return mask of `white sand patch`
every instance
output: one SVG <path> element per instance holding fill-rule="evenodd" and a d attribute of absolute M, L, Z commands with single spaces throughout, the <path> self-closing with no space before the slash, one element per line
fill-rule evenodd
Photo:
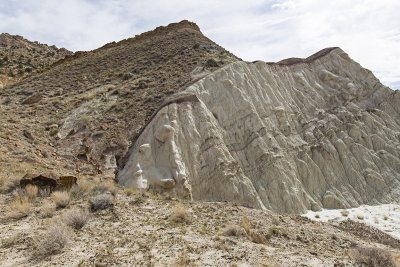
<path fill-rule="evenodd" d="M 380 230 L 400 240 L 400 205 L 392 204 L 386 204 L 384 205 L 373 206 L 363 205 L 357 208 L 347 209 L 325 209 L 316 212 L 312 211 L 308 211 L 306 214 L 302 215 L 313 220 L 325 222 L 338 222 L 349 219 L 371 226 L 375 227 Z"/>

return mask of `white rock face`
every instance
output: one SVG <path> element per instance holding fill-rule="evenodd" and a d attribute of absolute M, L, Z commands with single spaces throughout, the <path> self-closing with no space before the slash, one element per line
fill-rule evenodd
<path fill-rule="evenodd" d="M 178 196 L 196 200 L 215 201 L 229 201 L 260 208 L 266 208 L 280 212 L 297 213 L 324 208 L 347 208 L 367 204 L 387 203 L 400 200 L 400 93 L 382 85 L 372 73 L 353 61 L 338 47 L 326 54 L 294 64 L 277 64 L 236 62 L 222 68 L 193 84 L 160 109 L 138 138 L 127 163 L 118 175 L 119 183 L 129 187 L 167 190 Z"/>

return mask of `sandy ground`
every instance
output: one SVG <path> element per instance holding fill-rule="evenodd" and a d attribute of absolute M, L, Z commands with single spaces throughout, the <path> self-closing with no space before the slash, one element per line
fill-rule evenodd
<path fill-rule="evenodd" d="M 38 197 L 32 202 L 33 208 L 28 216 L 18 220 L 8 220 L 5 216 L 6 208 L 13 199 L 12 194 L 0 194 L 0 243 L 0 266 L 7 266 L 338 266 L 358 266 L 352 253 L 357 247 L 380 249 L 400 259 L 400 249 L 356 236 L 351 229 L 344 230 L 329 223 L 316 221 L 297 215 L 284 215 L 262 210 L 243 207 L 228 203 L 208 203 L 179 200 L 160 195 L 132 193 L 122 188 L 115 188 L 114 209 L 90 213 L 90 219 L 81 230 L 70 229 L 69 242 L 60 251 L 40 260 L 32 256 L 36 249 L 35 240 L 40 240 L 50 225 L 63 224 L 63 216 L 72 209 L 88 210 L 88 202 L 93 196 L 93 191 L 73 201 L 67 208 L 57 210 L 51 218 L 42 218 L 44 203 L 52 200 L 48 197 Z M 189 217 L 186 222 L 175 222 L 170 219 L 177 205 L 183 205 Z M 227 234 L 229 229 L 235 229 L 232 234 Z M 243 222 L 248 220 L 247 227 Z"/>
<path fill-rule="evenodd" d="M 373 206 L 363 205 L 357 208 L 347 209 L 325 209 L 321 211 L 314 212 L 309 210 L 304 216 L 310 219 L 321 222 L 339 222 L 345 220 L 350 219 L 357 222 L 364 223 L 368 225 L 376 228 L 400 240 L 400 205 L 394 204 L 386 204 L 382 205 Z"/>

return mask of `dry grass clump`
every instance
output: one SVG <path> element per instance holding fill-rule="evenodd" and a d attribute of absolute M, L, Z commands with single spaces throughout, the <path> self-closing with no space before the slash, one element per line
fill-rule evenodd
<path fill-rule="evenodd" d="M 129 190 L 124 192 L 129 196 L 132 196 L 133 194 L 133 200 L 131 201 L 130 202 L 131 205 L 138 205 L 143 203 L 146 202 L 146 198 L 148 198 L 149 197 L 144 190 L 139 190 L 127 189 Z"/>
<path fill-rule="evenodd" d="M 103 210 L 114 207 L 113 198 L 114 197 L 110 194 L 104 193 L 95 197 L 89 201 L 90 207 L 90 211 L 93 212 L 97 211 L 98 210 Z"/>
<path fill-rule="evenodd" d="M 31 201 L 35 199 L 37 197 L 38 193 L 38 191 L 39 191 L 37 186 L 33 185 L 28 185 L 25 187 L 25 191 L 27 196 Z"/>
<path fill-rule="evenodd" d="M 116 192 L 116 191 L 114 183 L 110 182 L 106 182 L 104 183 L 98 184 L 94 186 L 91 190 L 92 195 L 103 194 L 108 192 L 115 196 Z"/>
<path fill-rule="evenodd" d="M 341 210 L 341 215 L 345 217 L 347 217 L 349 215 L 349 211 L 345 210 L 343 210 L 342 212 Z"/>
<path fill-rule="evenodd" d="M 188 223 L 191 221 L 191 217 L 188 211 L 182 203 L 178 203 L 177 205 L 173 207 L 170 215 L 169 218 L 172 222 L 177 223 Z"/>
<path fill-rule="evenodd" d="M 86 212 L 82 210 L 78 209 L 73 209 L 64 214 L 63 219 L 64 223 L 69 226 L 77 230 L 79 230 L 88 222 L 89 218 L 89 214 Z"/>
<path fill-rule="evenodd" d="M 44 204 L 43 205 L 41 211 L 41 216 L 44 218 L 49 218 L 53 217 L 56 210 L 56 206 L 53 204 L 55 203 L 47 202 Z"/>
<path fill-rule="evenodd" d="M 386 220 L 388 220 L 390 218 L 386 215 L 384 215 L 383 219 Z"/>
<path fill-rule="evenodd" d="M 265 244 L 266 240 L 266 236 L 257 231 L 253 229 L 250 221 L 247 217 L 243 217 L 241 223 L 241 224 L 247 235 L 249 240 L 253 242 L 254 243 L 261 244 Z"/>
<path fill-rule="evenodd" d="M 70 196 L 68 192 L 66 191 L 55 191 L 57 192 L 53 192 L 52 196 L 51 194 L 52 200 L 53 200 L 55 204 L 58 209 L 64 208 L 68 206 L 70 202 Z"/>
<path fill-rule="evenodd" d="M 71 234 L 70 229 L 61 223 L 57 223 L 50 226 L 44 234 L 34 240 L 34 248 L 33 252 L 32 257 L 36 259 L 42 259 L 46 257 L 60 252 L 68 242 Z"/>
<path fill-rule="evenodd" d="M 31 210 L 31 205 L 27 196 L 22 196 L 20 195 L 17 197 L 7 206 L 6 211 L 6 218 L 11 219 L 17 220 L 25 217 L 28 216 Z"/>
<path fill-rule="evenodd" d="M 23 233 L 17 233 L 8 238 L 2 240 L 0 248 L 10 248 L 14 246 L 15 244 L 19 243 L 23 235 L 21 234 Z"/>
<path fill-rule="evenodd" d="M 249 234 L 252 227 L 250 222 L 248 218 L 247 217 L 243 217 L 241 223 L 242 226 L 247 234 Z"/>
<path fill-rule="evenodd" d="M 224 231 L 223 230 L 223 235 L 226 236 L 239 236 L 243 233 L 240 228 L 236 225 L 229 225 L 229 227 L 228 225 Z"/>
<path fill-rule="evenodd" d="M 73 199 L 79 199 L 83 197 L 89 193 L 93 188 L 93 184 L 91 182 L 84 180 L 82 181 L 81 181 L 76 185 L 73 186 L 70 191 L 70 194 Z"/>
<path fill-rule="evenodd" d="M 174 267 L 183 266 L 187 266 L 189 265 L 191 261 L 189 257 L 186 254 L 184 250 L 182 250 L 181 254 L 179 256 L 175 261 L 172 266 Z"/>
<path fill-rule="evenodd" d="M 3 178 L 1 184 L 2 182 L 2 191 L 6 192 L 4 193 L 9 193 L 19 188 L 20 184 L 20 178 L 13 178 L 7 179 Z"/>
<path fill-rule="evenodd" d="M 252 229 L 248 235 L 249 239 L 249 240 L 253 242 L 254 243 L 261 244 L 265 244 L 266 240 L 265 236 L 257 231 L 253 230 Z"/>
<path fill-rule="evenodd" d="M 387 251 L 382 249 L 376 248 L 355 247 L 357 248 L 352 249 L 351 252 L 351 256 L 359 266 L 370 266 L 372 267 L 377 266 L 394 267 L 396 266 L 394 262 L 393 261 L 391 254 Z"/>

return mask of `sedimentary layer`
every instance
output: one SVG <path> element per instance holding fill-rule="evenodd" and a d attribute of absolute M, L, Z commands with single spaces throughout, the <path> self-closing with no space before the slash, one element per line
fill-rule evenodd
<path fill-rule="evenodd" d="M 300 213 L 310 209 L 355 207 L 361 204 L 374 204 L 399 201 L 400 192 L 400 93 L 382 85 L 370 71 L 363 68 L 338 47 L 324 50 L 306 59 L 291 59 L 275 63 L 256 62 L 252 63 L 240 61 L 229 64 L 196 82 L 180 93 L 173 95 L 169 102 L 159 109 L 134 143 L 129 159 L 117 178 L 120 184 L 135 188 L 150 188 L 169 192 L 180 197 L 208 201 L 230 201 L 254 207 L 271 209 L 279 212 Z"/>

